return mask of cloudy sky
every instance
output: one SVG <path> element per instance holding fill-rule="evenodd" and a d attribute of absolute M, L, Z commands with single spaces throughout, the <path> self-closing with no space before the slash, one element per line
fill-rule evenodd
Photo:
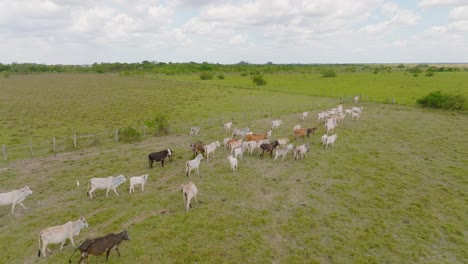
<path fill-rule="evenodd" d="M 246 61 L 253 63 L 357 63 L 468 62 L 468 0 L 237 0 L 31 0 L 0 0 L 0 63 L 6 64 L 27 62 L 50 64 L 88 64 L 104 62 L 140 62 L 144 60 L 163 62 L 206 62 L 228 64 Z"/>

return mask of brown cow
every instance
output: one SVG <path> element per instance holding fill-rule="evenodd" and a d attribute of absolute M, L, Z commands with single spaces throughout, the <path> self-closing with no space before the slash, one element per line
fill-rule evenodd
<path fill-rule="evenodd" d="M 199 154 L 202 154 L 202 156 L 205 152 L 205 147 L 202 141 L 199 141 L 195 143 L 191 143 L 191 145 L 190 145 L 194 154 L 194 158 L 195 157 Z"/>
<path fill-rule="evenodd" d="M 276 147 L 279 146 L 279 142 L 275 140 L 273 143 L 264 143 L 260 145 L 260 149 L 262 149 L 262 153 L 260 154 L 260 158 L 263 159 L 264 153 L 264 152 L 268 152 L 270 153 L 270 157 L 272 157 L 273 153 L 273 149 L 274 151 Z"/>
<path fill-rule="evenodd" d="M 305 135 L 307 135 L 307 137 L 310 137 L 310 134 L 314 135 L 314 134 L 317 129 L 317 127 L 313 127 L 315 128 L 305 128 L 295 129 L 294 132 L 294 137 L 296 141 L 298 137 L 302 137 L 304 141 L 305 138 Z"/>
<path fill-rule="evenodd" d="M 117 234 L 112 233 L 105 236 L 92 239 L 88 239 L 83 242 L 80 246 L 76 248 L 69 260 L 69 263 L 71 263 L 71 258 L 79 248 L 81 255 L 78 264 L 80 264 L 84 259 L 85 263 L 89 263 L 88 258 L 89 255 L 93 255 L 98 256 L 106 252 L 106 260 L 107 262 L 111 250 L 114 249 L 117 251 L 119 257 L 120 257 L 120 253 L 118 248 L 120 243 L 125 240 L 130 240 L 130 238 L 127 229 L 122 232 Z"/>
<path fill-rule="evenodd" d="M 247 134 L 245 138 L 246 141 L 257 141 L 261 140 L 268 139 L 268 137 L 267 133 L 263 133 L 261 134 Z"/>

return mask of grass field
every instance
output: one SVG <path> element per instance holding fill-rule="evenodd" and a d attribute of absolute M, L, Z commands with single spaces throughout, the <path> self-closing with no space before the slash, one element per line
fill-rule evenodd
<path fill-rule="evenodd" d="M 14 160 L 0 163 L 0 193 L 28 185 L 35 192 L 24 201 L 29 210 L 18 207 L 13 217 L 9 206 L 0 207 L 0 231 L 2 235 L 0 263 L 65 263 L 74 251 L 69 243 L 60 253 L 59 245 L 51 246 L 52 254 L 47 259 L 37 258 L 38 232 L 47 227 L 86 217 L 90 226 L 75 237 L 76 245 L 87 238 L 128 229 L 132 240 L 123 242 L 120 248 L 122 258 L 111 252 L 111 263 L 466 263 L 468 258 L 467 154 L 468 117 L 462 113 L 423 109 L 407 106 L 363 102 L 364 112 L 359 122 L 347 119 L 335 129 L 338 137 L 334 148 L 326 150 L 320 146 L 320 137 L 325 131 L 312 117 L 303 126 L 319 126 L 316 136 L 295 144 L 312 143 L 312 150 L 304 160 L 294 161 L 290 155 L 286 161 L 260 160 L 257 155 L 240 159 L 238 176 L 230 173 L 225 151 L 218 148 L 215 158 L 201 163 L 200 176 L 192 176 L 199 190 L 198 200 L 189 213 L 185 212 L 179 186 L 190 181 L 185 176 L 184 163 L 192 157 L 189 144 L 200 139 L 207 143 L 227 137 L 220 126 L 234 115 L 236 127 L 250 126 L 254 132 L 264 132 L 270 128 L 272 119 L 280 118 L 286 123 L 273 133 L 273 137 L 288 136 L 292 139 L 292 126 L 298 123 L 299 112 L 307 110 L 314 113 L 336 106 L 338 100 L 263 89 L 242 89 L 195 85 L 182 81 L 123 78 L 113 75 L 29 75 L 1 80 L 2 88 L 10 89 L 0 111 L 4 114 L 2 138 L 10 141 L 21 140 L 20 133 L 39 138 L 71 128 L 86 131 L 112 128 L 126 124 L 138 124 L 161 109 L 170 113 L 177 133 L 159 137 L 149 137 L 140 143 L 104 145 L 30 159 Z M 101 190 L 93 201 L 86 197 L 86 183 L 89 178 L 123 174 L 128 177 L 149 173 L 151 178 L 143 193 L 128 194 L 128 182 L 119 188 L 119 198 L 112 193 L 106 198 Z M 147 153 L 171 147 L 176 153 L 175 159 L 162 168 L 157 163 L 153 170 L 147 170 Z M 197 137 L 189 137 L 184 124 L 200 123 L 202 130 Z M 14 132 L 17 122 L 28 128 L 21 132 Z M 44 91 L 32 93 L 30 89 L 39 83 Z M 105 263 L 105 258 L 92 257 L 92 263 Z M 38 99 L 39 95 L 55 99 L 49 102 Z M 2 85 L 12 82 L 23 84 L 15 87 Z"/>

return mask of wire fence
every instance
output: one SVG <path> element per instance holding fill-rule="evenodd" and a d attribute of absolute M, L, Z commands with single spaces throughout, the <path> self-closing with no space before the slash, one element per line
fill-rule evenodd
<path fill-rule="evenodd" d="M 28 143 L 8 144 L 2 144 L 2 157 L 0 161 L 6 161 L 31 158 L 40 157 L 92 147 L 103 145 L 116 144 L 121 144 L 121 132 L 116 129 L 89 133 L 70 133 L 66 135 L 59 135 L 48 138 L 37 139 L 30 139 Z M 220 113 L 216 118 L 205 118 L 195 121 L 191 124 L 184 122 L 171 122 L 167 130 L 167 135 L 188 135 L 191 126 L 200 126 L 206 131 L 211 129 L 214 131 L 221 129 L 223 124 L 233 120 L 238 124 L 239 128 L 243 128 L 249 125 L 252 121 L 266 118 L 273 119 L 279 118 L 283 115 L 295 113 L 300 113 L 309 109 L 309 111 L 317 110 L 319 112 L 331 107 L 336 103 L 354 104 L 354 96 L 342 96 L 339 98 L 332 99 L 332 103 L 325 101 L 317 101 L 306 104 L 297 105 L 293 109 L 292 107 L 279 109 L 274 107 L 257 111 L 228 113 Z M 365 96 L 367 95 L 359 95 L 359 103 L 364 102 L 376 102 L 390 104 L 408 104 L 409 102 L 400 101 L 393 97 L 380 98 Z M 160 132 L 143 125 L 135 129 L 141 134 L 141 140 L 145 140 L 160 135 L 166 135 L 162 131 Z"/>

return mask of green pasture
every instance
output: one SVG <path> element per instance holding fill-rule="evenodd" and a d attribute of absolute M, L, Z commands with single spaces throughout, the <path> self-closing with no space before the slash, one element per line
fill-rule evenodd
<path fill-rule="evenodd" d="M 74 238 L 77 245 L 86 239 L 128 229 L 132 240 L 123 242 L 120 247 L 121 257 L 111 252 L 109 263 L 466 263 L 468 259 L 467 155 L 468 116 L 463 113 L 363 101 L 364 113 L 358 121 L 347 118 L 334 131 L 338 136 L 334 148 L 324 149 L 319 141 L 324 132 L 323 125 L 316 122 L 315 113 L 334 107 L 341 101 L 337 98 L 317 97 L 292 91 L 271 91 L 270 83 L 264 87 L 227 87 L 215 84 L 230 80 L 201 82 L 186 75 L 177 80 L 122 77 L 117 75 L 73 74 L 52 74 L 48 75 L 16 75 L 0 80 L 2 125 L 0 139 L 8 144 L 36 141 L 73 130 L 88 133 L 131 125 L 137 127 L 158 112 L 168 115 L 171 126 L 169 135 L 143 137 L 143 141 L 131 144 L 110 142 L 61 153 L 14 159 L 0 162 L 0 193 L 28 185 L 34 192 L 23 202 L 28 209 L 17 206 L 15 215 L 11 215 L 11 206 L 0 206 L 1 263 L 66 263 L 73 252 L 70 242 L 59 252 L 60 245 L 50 245 L 51 255 L 46 258 L 37 258 L 39 232 L 45 228 L 85 217 L 91 225 Z M 183 204 L 179 185 L 189 182 L 184 170 L 186 161 L 193 158 L 189 145 L 198 140 L 208 143 L 230 136 L 221 129 L 232 117 L 237 128 L 248 126 L 255 132 L 266 132 L 271 126 L 271 120 L 280 118 L 285 124 L 273 132 L 273 137 L 287 136 L 296 145 L 310 143 L 312 148 L 305 159 L 295 161 L 290 154 L 286 160 L 260 159 L 257 154 L 240 158 L 238 175 L 232 175 L 226 158 L 228 154 L 222 147 L 217 149 L 215 158 L 201 161 L 200 176 L 191 175 L 199 190 L 198 201 L 187 214 Z M 120 197 L 111 192 L 106 199 L 102 189 L 92 201 L 85 194 L 89 178 L 123 174 L 128 178 L 149 172 L 150 178 L 144 192 L 128 193 L 128 181 L 118 188 Z M 303 127 L 319 127 L 315 136 L 294 141 L 291 128 L 300 122 L 298 113 L 309 110 L 311 117 L 302 123 Z M 177 156 L 163 168 L 157 163 L 152 171 L 148 169 L 147 153 L 172 148 Z M 188 137 L 188 127 L 200 124 L 201 130 L 197 137 Z M 92 257 L 90 263 L 105 263 L 105 257 Z M 344 109 L 352 106 L 351 102 L 344 102 Z M 79 257 L 75 254 L 71 263 L 76 263 Z"/>
<path fill-rule="evenodd" d="M 264 78 L 268 83 L 264 86 L 257 86 L 253 84 L 251 75 L 245 76 L 238 74 L 226 74 L 224 79 L 220 80 L 215 75 L 212 80 L 200 80 L 199 75 L 150 75 L 149 78 L 154 78 L 189 83 L 196 83 L 202 85 L 209 85 L 276 91 L 283 93 L 339 98 L 346 102 L 351 102 L 353 96 L 361 96 L 362 100 L 383 103 L 391 103 L 394 97 L 396 104 L 409 105 L 413 106 L 416 105 L 416 100 L 434 91 L 440 90 L 448 93 L 461 94 L 468 98 L 468 72 L 464 71 L 456 72 L 437 72 L 431 77 L 427 77 L 422 73 L 415 77 L 410 72 L 396 71 L 394 72 L 381 72 L 374 74 L 371 72 L 338 72 L 337 77 L 331 78 L 325 78 L 319 73 L 304 73 L 264 74 Z"/>

